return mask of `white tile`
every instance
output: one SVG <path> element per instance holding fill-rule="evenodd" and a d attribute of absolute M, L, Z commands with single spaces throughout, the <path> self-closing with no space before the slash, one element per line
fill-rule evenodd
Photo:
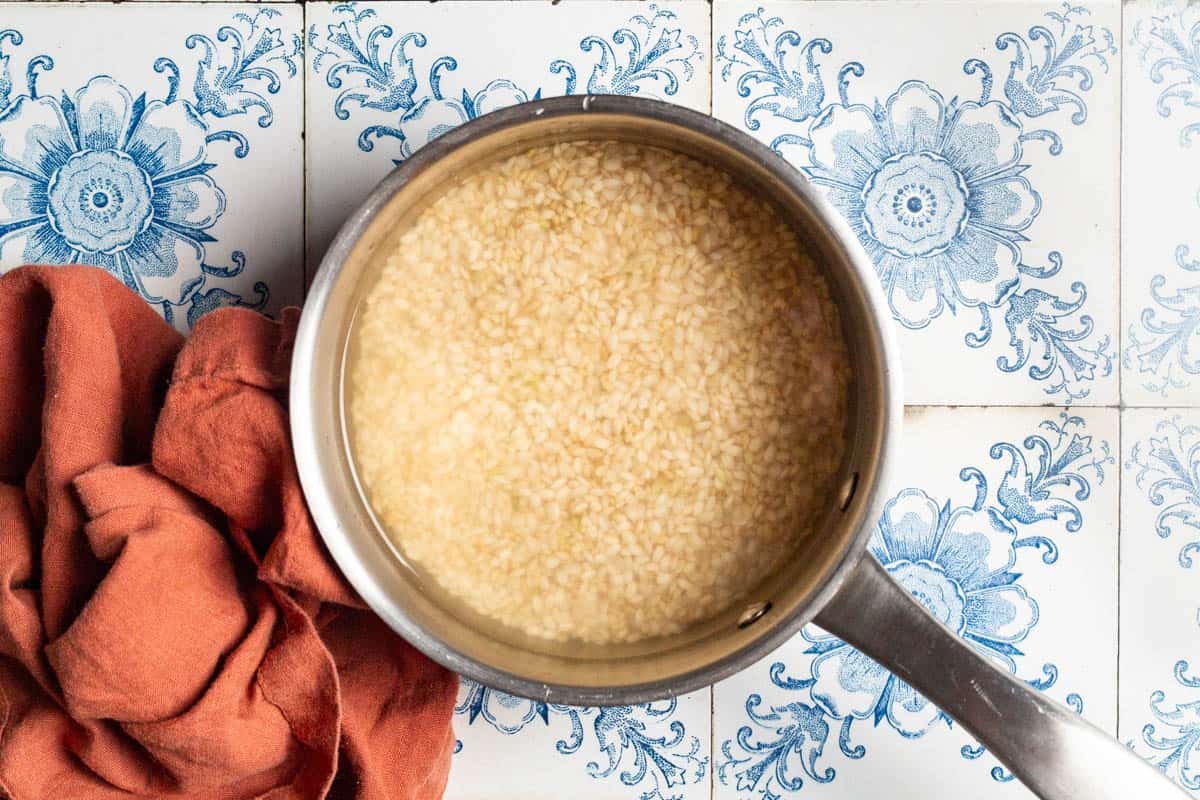
<path fill-rule="evenodd" d="M 1111 732 L 1116 730 L 1118 487 L 1117 451 L 1118 422 L 1116 409 L 1077 409 L 1073 417 L 1048 408 L 909 408 L 893 495 L 893 514 L 905 513 L 905 523 L 887 527 L 890 542 L 908 541 L 932 529 L 947 530 L 985 520 L 993 528 L 1009 529 L 1011 567 L 990 573 L 988 583 L 1010 581 L 1004 605 L 975 588 L 985 580 L 960 577 L 971 564 L 997 554 L 980 551 L 964 556 L 938 550 L 909 560 L 929 563 L 927 579 L 951 581 L 965 599 L 964 632 L 986 639 L 990 623 L 1018 620 L 1018 626 L 1005 633 L 1015 674 L 1028 681 L 1053 681 L 1046 691 L 1060 701 L 1081 700 L 1084 716 Z M 803 633 L 756 665 L 714 687 L 714 769 L 717 798 L 764 798 L 776 797 L 858 798 L 883 792 L 896 800 L 934 796 L 992 798 L 1033 796 L 1005 776 L 989 753 L 966 757 L 971 738 L 932 714 L 920 726 L 889 722 L 887 692 L 864 693 L 866 717 L 859 719 L 844 710 L 851 696 L 840 674 L 821 667 Z M 979 651 L 996 656 L 1008 647 L 977 640 Z M 896 557 L 884 554 L 882 561 L 896 565 Z M 883 538 L 883 525 L 876 529 L 876 542 Z M 1032 605 L 1017 598 L 1023 591 Z"/>
<path fill-rule="evenodd" d="M 680 698 L 631 707 L 603 708 L 572 708 L 519 699 L 464 680 L 453 725 L 461 743 L 452 766 L 446 800 L 536 800 L 566 798 L 697 800 L 709 797 L 710 733 L 710 690 L 699 691 Z"/>
<path fill-rule="evenodd" d="M 6 109 L 0 128 L 12 166 L 0 171 L 1 268 L 32 262 L 100 264 L 110 268 L 185 329 L 193 316 L 218 305 L 245 304 L 271 312 L 302 299 L 302 11 L 295 5 L 179 4 L 168 15 L 149 5 L 6 4 L 0 86 L 11 87 L 0 101 Z"/>
<path fill-rule="evenodd" d="M 344 219 L 391 167 L 438 133 L 487 111 L 528 99 L 581 92 L 636 94 L 658 97 L 705 111 L 710 110 L 709 6 L 702 0 L 648 4 L 602 0 L 575 0 L 555 6 L 545 2 L 366 3 L 355 6 L 308 3 L 308 124 L 308 261 L 312 272 Z"/>
<path fill-rule="evenodd" d="M 361 4 L 353 8 L 317 3 L 307 5 L 308 45 L 307 137 L 309 266 L 312 270 L 343 219 L 394 165 L 441 131 L 493 108 L 534 97 L 586 91 L 638 92 L 709 111 L 709 11 L 707 3 L 692 1 L 654 5 L 624 2 L 518 3 Z M 462 746 L 454 761 L 447 796 L 452 800 L 558 797 L 701 798 L 709 796 L 710 693 L 707 689 L 670 702 L 614 709 L 543 706 L 465 682 L 454 726 Z M 666 48 L 647 63 L 638 63 L 661 44 Z"/>
<path fill-rule="evenodd" d="M 1117 306 L 1120 19 L 1118 2 L 1090 2 L 1079 8 L 1051 2 L 854 2 L 760 3 L 718 1 L 714 8 L 714 111 L 719 118 L 750 131 L 826 187 L 875 261 L 901 331 L 907 402 L 923 404 L 1032 404 L 1073 401 L 1103 406 L 1117 400 Z"/>
<path fill-rule="evenodd" d="M 1121 570 L 1120 738 L 1200 797 L 1200 589 L 1196 559 L 1200 554 L 1200 411 L 1137 409 L 1122 412 Z"/>
<path fill-rule="evenodd" d="M 1122 286 L 1123 310 L 1122 399 L 1126 405 L 1200 405 L 1200 236 L 1196 236 L 1200 218 L 1200 109 L 1195 98 L 1200 95 L 1200 76 L 1194 68 L 1200 45 L 1191 31 L 1200 20 L 1200 9 L 1182 3 L 1140 2 L 1125 5 L 1125 36 L 1129 55 L 1124 72 L 1122 214 Z"/>

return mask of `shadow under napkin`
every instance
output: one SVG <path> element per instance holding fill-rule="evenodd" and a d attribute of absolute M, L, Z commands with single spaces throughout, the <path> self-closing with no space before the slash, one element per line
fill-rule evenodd
<path fill-rule="evenodd" d="M 441 797 L 449 767 L 456 678 L 415 651 L 363 607 L 328 559 L 305 508 L 291 451 L 285 395 L 296 311 L 287 311 L 281 324 L 244 309 L 220 309 L 201 319 L 186 342 L 133 292 L 98 268 L 22 267 L 0 277 L 0 792 L 19 800 L 108 797 L 301 798 L 341 797 L 419 800 Z"/>

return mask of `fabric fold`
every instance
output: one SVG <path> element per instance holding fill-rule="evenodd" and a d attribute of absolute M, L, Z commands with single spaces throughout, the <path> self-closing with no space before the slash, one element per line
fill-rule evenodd
<path fill-rule="evenodd" d="M 304 503 L 290 444 L 285 393 L 297 312 L 288 309 L 279 323 L 245 309 L 220 309 L 201 319 L 186 342 L 136 295 L 99 268 L 32 266 L 0 276 L 0 574 L 0 792 L 19 800 L 66 797 L 337 798 L 425 800 L 440 797 L 448 775 L 456 678 L 418 653 L 366 610 L 328 558 Z"/>

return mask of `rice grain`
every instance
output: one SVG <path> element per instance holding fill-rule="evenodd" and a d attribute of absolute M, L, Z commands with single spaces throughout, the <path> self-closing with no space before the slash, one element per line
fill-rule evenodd
<path fill-rule="evenodd" d="M 470 176 L 423 211 L 387 259 L 354 327 L 349 380 L 350 446 L 369 501 L 398 548 L 469 608 L 534 636 L 599 643 L 624 642 L 676 632 L 735 603 L 789 552 L 828 506 L 843 449 L 850 364 L 827 284 L 791 231 L 768 204 L 739 187 L 722 171 L 664 150 L 613 142 L 584 142 L 536 148 Z"/>

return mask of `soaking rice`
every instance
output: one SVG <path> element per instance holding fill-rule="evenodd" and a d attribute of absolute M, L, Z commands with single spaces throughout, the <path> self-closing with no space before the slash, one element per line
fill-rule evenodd
<path fill-rule="evenodd" d="M 826 282 L 787 225 L 767 203 L 742 189 L 720 170 L 666 150 L 615 142 L 579 142 L 536 148 L 470 175 L 423 211 L 386 259 L 353 328 L 348 394 L 352 453 L 369 502 L 397 547 L 447 591 L 478 613 L 537 637 L 598 643 L 626 642 L 676 632 L 733 604 L 785 558 L 829 505 L 844 443 L 850 368 L 840 325 Z"/>

